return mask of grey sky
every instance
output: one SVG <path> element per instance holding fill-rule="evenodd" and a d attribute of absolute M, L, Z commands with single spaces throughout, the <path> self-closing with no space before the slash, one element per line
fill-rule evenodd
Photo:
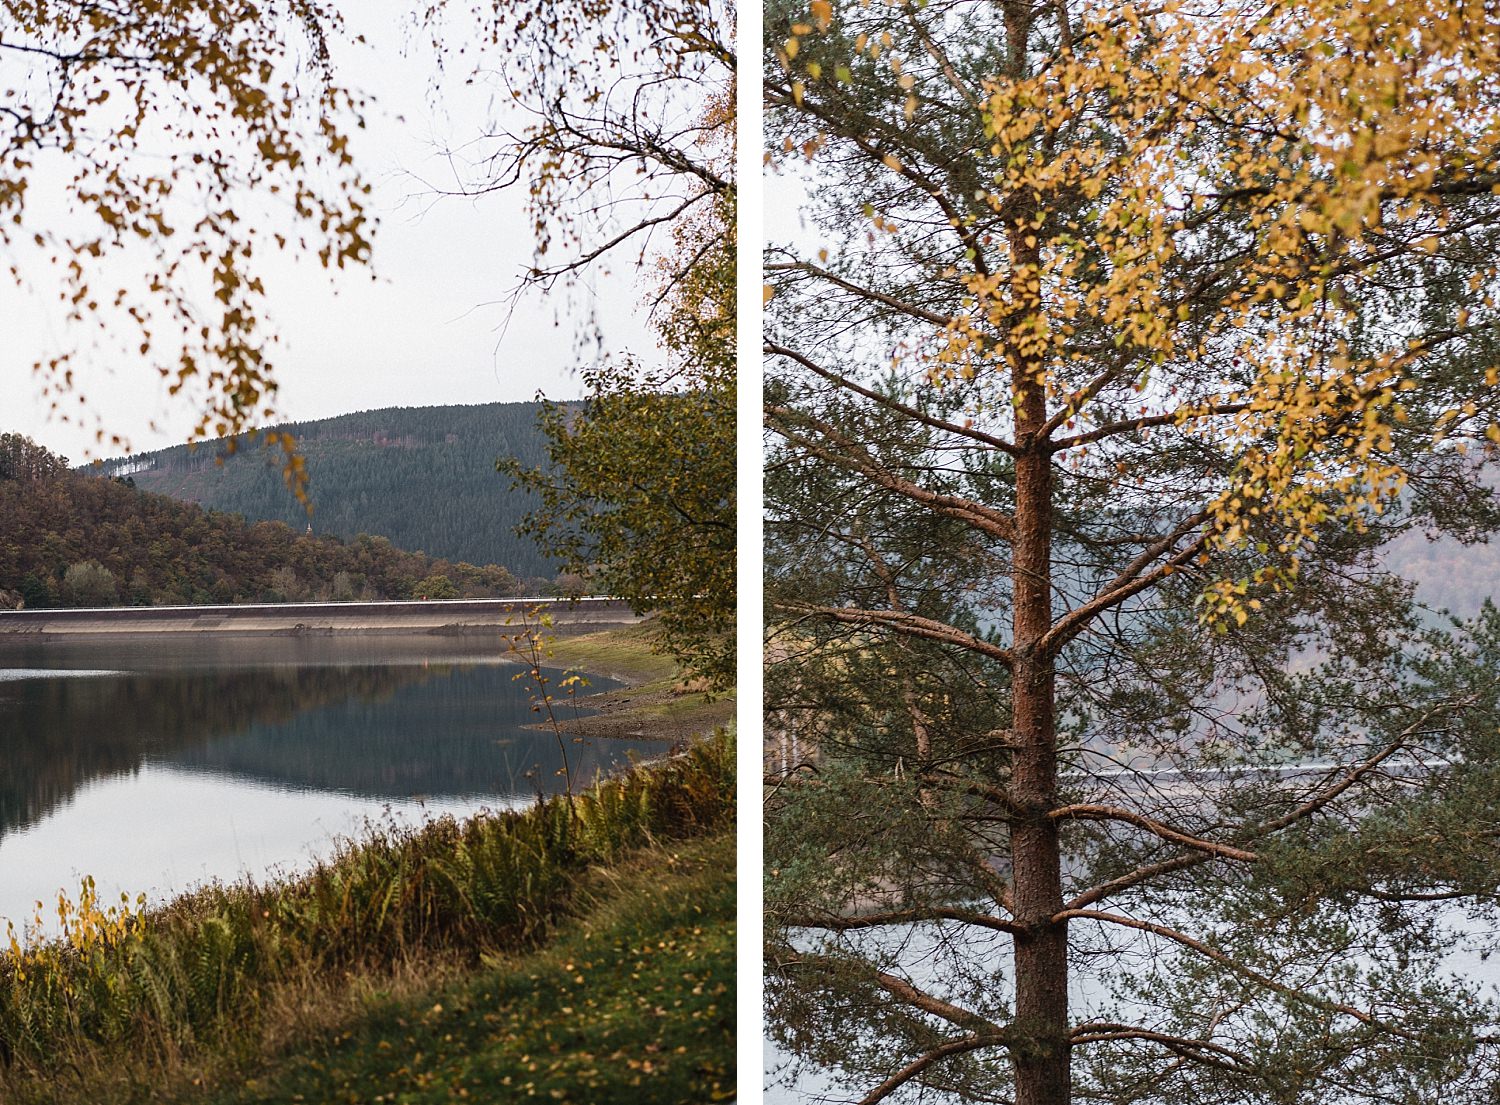
<path fill-rule="evenodd" d="M 276 405 L 284 419 L 311 419 L 369 408 L 525 400 L 542 390 L 553 396 L 576 395 L 574 338 L 581 314 L 592 304 L 611 348 L 647 352 L 654 344 L 640 319 L 643 294 L 626 273 L 594 276 L 591 289 L 549 298 L 531 294 L 510 317 L 498 301 L 531 257 L 530 225 L 519 194 L 503 193 L 472 200 L 422 198 L 423 181 L 451 188 L 453 174 L 434 150 L 444 141 L 462 142 L 477 134 L 490 109 L 490 90 L 457 82 L 437 110 L 429 102 L 430 60 L 425 55 L 401 56 L 400 14 L 409 6 L 402 0 L 347 4 L 349 31 L 366 35 L 370 45 L 340 49 L 342 82 L 374 96 L 376 102 L 354 151 L 375 191 L 371 208 L 382 224 L 375 240 L 376 283 L 360 269 L 327 275 L 316 263 L 263 255 L 269 318 L 281 341 L 276 360 L 281 388 Z M 66 425 L 48 410 L 28 366 L 60 345 L 49 303 L 21 300 L 6 283 L 0 286 L 0 431 L 20 431 L 76 461 L 115 450 L 94 444 L 94 421 Z M 78 382 L 88 401 L 85 415 L 101 414 L 109 431 L 125 435 L 136 450 L 185 441 L 196 419 L 186 403 L 170 400 L 148 366 L 86 358 Z M 32 196 L 31 219 L 46 218 L 47 197 Z"/>

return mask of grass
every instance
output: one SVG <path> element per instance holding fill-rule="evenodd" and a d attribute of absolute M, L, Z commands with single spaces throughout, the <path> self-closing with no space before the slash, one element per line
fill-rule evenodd
<path fill-rule="evenodd" d="M 565 722 L 570 731 L 616 733 L 649 729 L 668 736 L 697 731 L 728 723 L 734 714 L 734 688 L 709 698 L 683 681 L 681 669 L 675 660 L 652 651 L 653 631 L 650 622 L 623 629 L 611 629 L 574 637 L 562 636 L 549 640 L 550 664 L 606 676 L 630 684 L 626 689 L 605 693 L 601 698 L 608 700 L 607 718 L 587 718 Z M 588 701 L 589 691 L 583 690 L 578 700 L 580 706 L 599 705 Z M 558 716 L 568 717 L 564 708 Z"/>
<path fill-rule="evenodd" d="M 678 679 L 679 667 L 674 658 L 653 651 L 655 636 L 653 626 L 647 622 L 628 627 L 608 629 L 575 636 L 560 635 L 551 637 L 547 643 L 554 664 L 596 673 L 633 684 L 653 683 Z"/>
<path fill-rule="evenodd" d="M 734 821 L 733 737 L 721 732 L 691 747 L 684 756 L 609 779 L 572 800 L 558 797 L 525 810 L 457 822 L 447 818 L 418 829 L 381 826 L 293 882 L 212 886 L 148 913 L 103 909 L 86 898 L 68 917 L 64 938 L 0 955 L 0 1100 L 18 1105 L 84 1100 L 106 1102 L 163 1101 L 163 1087 L 196 1077 L 202 1093 L 258 1063 L 269 1053 L 344 1022 L 350 1008 L 385 993 L 393 1002 L 418 993 L 422 1005 L 437 981 L 463 987 L 477 970 L 544 943 L 564 919 L 603 901 L 597 888 L 625 878 L 640 851 L 721 833 Z M 392 1059 L 410 1067 L 417 1060 L 401 1040 L 386 1039 Z"/>
<path fill-rule="evenodd" d="M 375 998 L 360 1017 L 312 1045 L 278 1056 L 237 1088 L 177 1097 L 223 1105 L 266 1105 L 289 1102 L 388 1102 L 412 1105 L 506 1099 L 629 1105 L 727 1100 L 734 1090 L 734 883 L 722 875 L 734 865 L 733 834 L 719 833 L 707 839 L 648 851 L 596 881 L 581 916 L 560 928 L 553 942 L 535 954 L 491 966 L 471 978 L 399 998 Z"/>

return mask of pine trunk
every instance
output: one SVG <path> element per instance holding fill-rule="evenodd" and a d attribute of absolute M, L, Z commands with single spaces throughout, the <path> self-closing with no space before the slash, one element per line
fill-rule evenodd
<path fill-rule="evenodd" d="M 1014 918 L 1022 930 L 1014 941 L 1015 1025 L 1021 1040 L 1012 1052 L 1016 1083 L 1016 1105 L 1068 1105 L 1071 1099 L 1069 1041 L 1067 923 L 1051 920 L 1063 909 L 1058 824 L 1048 815 L 1057 805 L 1057 764 L 1053 658 L 1039 647 L 1052 622 L 1050 572 L 1052 501 L 1050 455 L 1036 435 L 1045 418 L 1045 396 L 1039 382 L 1018 373 L 1020 437 L 1025 452 L 1017 461 L 1015 536 L 1013 551 L 1013 761 L 1009 788 L 1019 810 L 1011 835 Z"/>

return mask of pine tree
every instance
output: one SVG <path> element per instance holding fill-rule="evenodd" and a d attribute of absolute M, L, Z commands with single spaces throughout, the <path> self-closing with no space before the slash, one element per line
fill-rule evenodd
<path fill-rule="evenodd" d="M 797 752 L 774 792 L 766 845 L 772 1031 L 796 1056 L 845 1071 L 868 1102 L 933 1090 L 951 1100 L 1177 1102 L 1490 1100 L 1500 1023 L 1491 990 L 1446 973 L 1447 956 L 1488 950 L 1487 913 L 1500 886 L 1491 835 L 1500 807 L 1500 617 L 1445 627 L 1412 605 L 1410 584 L 1385 571 L 1380 549 L 1397 534 L 1425 531 L 1478 540 L 1498 522 L 1481 466 L 1497 415 L 1500 103 L 1490 79 L 1500 55 L 1497 13 L 1485 5 L 1315 3 L 1283 8 L 939 3 L 855 6 L 816 0 L 768 11 L 768 108 L 776 158 L 804 166 L 811 242 L 770 254 L 770 725 Z"/>

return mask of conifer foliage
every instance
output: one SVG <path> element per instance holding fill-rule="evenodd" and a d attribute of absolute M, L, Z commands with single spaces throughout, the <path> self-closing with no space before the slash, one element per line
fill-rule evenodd
<path fill-rule="evenodd" d="M 175 447 L 105 461 L 104 472 L 125 474 L 141 488 L 255 520 L 280 521 L 295 529 L 355 540 L 361 533 L 382 535 L 398 547 L 469 564 L 503 564 L 520 578 L 551 578 L 558 569 L 529 538 L 515 533 L 518 523 L 536 500 L 512 489 L 494 471 L 496 458 L 507 457 L 532 466 L 545 458 L 545 439 L 537 428 L 538 404 L 524 402 L 372 410 L 307 422 L 278 424 L 273 431 L 295 444 L 306 478 L 303 500 L 287 488 L 275 456 L 243 437 L 232 452 L 225 442 Z"/>
<path fill-rule="evenodd" d="M 1489 1100 L 1496 1089 L 1500 1013 L 1482 979 L 1452 974 L 1455 957 L 1489 952 L 1500 873 L 1490 837 L 1500 809 L 1500 618 L 1436 627 L 1380 555 L 1386 541 L 1413 531 L 1482 540 L 1498 523 L 1483 469 L 1499 417 L 1500 11 L 1492 4 L 1323 0 L 1305 4 L 865 3 L 789 2 L 768 9 L 767 98 L 773 160 L 808 183 L 809 238 L 769 255 L 770 726 L 788 748 L 767 835 L 771 1021 L 792 1054 L 848 1072 L 869 1102 L 931 1094 L 950 1100 L 1176 1102 Z"/>

